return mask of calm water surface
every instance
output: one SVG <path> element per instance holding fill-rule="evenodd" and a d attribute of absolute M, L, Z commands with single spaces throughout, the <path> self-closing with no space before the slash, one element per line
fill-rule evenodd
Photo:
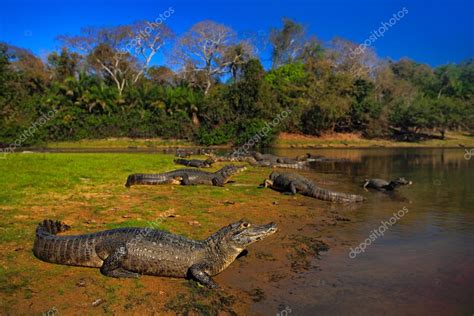
<path fill-rule="evenodd" d="M 314 152 L 328 157 L 349 158 L 351 162 L 314 164 L 310 173 L 320 179 L 326 179 L 330 188 L 354 192 L 353 187 L 360 185 L 364 178 L 373 177 L 388 179 L 402 176 L 414 182 L 411 187 L 402 187 L 395 196 L 377 192 L 364 193 L 368 200 L 355 209 L 339 208 L 339 213 L 350 216 L 352 222 L 325 232 L 334 235 L 342 243 L 324 253 L 321 259 L 315 259 L 315 268 L 305 272 L 297 277 L 281 281 L 272 288 L 266 300 L 253 304 L 254 313 L 273 315 L 285 309 L 290 315 L 474 315 L 474 191 L 472 187 L 474 180 L 474 157 L 470 160 L 465 160 L 463 149 L 390 149 L 334 150 L 315 150 Z M 381 221 L 389 221 L 393 214 L 404 207 L 408 209 L 407 213 L 362 252 L 354 258 L 349 257 L 350 249 L 354 248 L 368 238 L 372 230 L 381 226 Z M 279 154 L 293 156 L 304 152 L 295 150 L 275 150 Z"/>

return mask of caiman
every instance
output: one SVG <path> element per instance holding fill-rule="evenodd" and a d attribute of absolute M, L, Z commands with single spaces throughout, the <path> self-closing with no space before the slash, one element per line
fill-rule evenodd
<path fill-rule="evenodd" d="M 217 161 L 248 162 L 250 165 L 258 167 L 283 168 L 296 169 L 304 169 L 308 167 L 308 163 L 305 161 L 298 161 L 290 158 L 274 156 L 275 155 L 265 154 L 265 155 L 255 152 L 252 153 L 261 159 L 257 160 L 254 156 L 248 155 L 239 155 L 217 156 L 211 154 L 207 155 Z M 267 159 L 263 159 L 266 157 Z"/>
<path fill-rule="evenodd" d="M 272 172 L 267 180 L 265 180 L 263 185 L 266 187 L 270 187 L 278 191 L 293 195 L 297 193 L 307 196 L 327 201 L 344 203 L 351 202 L 360 202 L 364 200 L 363 196 L 352 194 L 347 194 L 333 191 L 321 188 L 316 185 L 311 181 L 296 173 L 284 173 Z"/>
<path fill-rule="evenodd" d="M 368 191 L 367 188 L 370 188 L 375 189 L 381 191 L 392 191 L 396 189 L 398 187 L 404 185 L 411 185 L 413 181 L 409 181 L 402 177 L 399 177 L 389 182 L 385 180 L 381 179 L 366 179 L 364 185 L 363 184 L 364 189 Z"/>
<path fill-rule="evenodd" d="M 228 182 L 232 176 L 245 170 L 245 166 L 228 165 L 215 172 L 209 172 L 193 169 L 181 169 L 159 174 L 133 174 L 128 176 L 125 186 L 129 187 L 132 185 L 139 185 L 172 184 L 190 185 L 199 184 L 204 184 L 218 186 L 222 186 Z"/>
<path fill-rule="evenodd" d="M 329 158 L 319 155 L 315 155 L 308 153 L 300 156 L 297 156 L 296 159 L 298 161 L 319 162 L 341 162 L 341 163 L 345 162 L 349 162 L 350 160 L 346 158 Z"/>
<path fill-rule="evenodd" d="M 293 163 L 286 163 L 272 162 L 268 160 L 258 160 L 258 162 L 255 158 L 251 157 L 246 157 L 246 158 L 248 158 L 243 161 L 247 161 L 250 165 L 254 166 L 263 167 L 277 168 L 298 169 L 303 169 L 308 168 L 308 163 L 305 161 L 296 161 Z"/>
<path fill-rule="evenodd" d="M 176 159 L 173 161 L 177 164 L 179 164 L 191 167 L 202 168 L 210 168 L 215 163 L 215 159 L 214 159 L 211 157 L 209 157 L 209 158 L 205 160 L 193 159 L 190 160 L 186 159 Z"/>
<path fill-rule="evenodd" d="M 253 225 L 246 221 L 242 220 L 224 227 L 204 240 L 194 240 L 163 231 L 150 228 L 120 228 L 82 235 L 57 236 L 58 233 L 67 231 L 70 227 L 62 222 L 50 220 L 45 220 L 37 226 L 33 252 L 36 257 L 47 262 L 65 265 L 100 268 L 100 272 L 106 276 L 118 278 L 136 278 L 142 275 L 148 275 L 184 278 L 192 278 L 211 288 L 218 287 L 211 277 L 226 269 L 247 246 L 277 232 L 276 224 L 272 223 L 265 225 Z"/>
<path fill-rule="evenodd" d="M 291 158 L 278 156 L 271 154 L 262 154 L 258 152 L 251 152 L 252 157 L 253 157 L 258 161 L 268 161 L 272 163 L 291 164 L 293 164 L 297 162 L 297 160 Z"/>
<path fill-rule="evenodd" d="M 192 155 L 199 155 L 206 154 L 210 151 L 208 149 L 200 148 L 196 149 L 180 148 L 176 150 L 175 155 L 180 158 L 186 158 L 191 156 Z"/>

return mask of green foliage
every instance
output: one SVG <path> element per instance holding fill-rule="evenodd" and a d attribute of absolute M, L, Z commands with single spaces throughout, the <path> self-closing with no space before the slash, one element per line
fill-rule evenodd
<path fill-rule="evenodd" d="M 48 57 L 48 62 L 49 66 L 52 71 L 54 79 L 60 82 L 65 80 L 66 78 L 75 76 L 76 72 L 77 73 L 79 61 L 80 58 L 78 54 L 74 53 L 69 53 L 66 48 L 62 48 L 60 55 L 56 52 L 51 53 Z"/>
<path fill-rule="evenodd" d="M 21 146 L 33 145 L 46 141 L 112 137 L 161 137 L 194 140 L 203 145 L 241 144 L 255 143 L 256 147 L 269 146 L 279 131 L 319 135 L 326 132 L 359 132 L 368 137 L 388 137 L 393 132 L 405 133 L 440 132 L 442 138 L 447 129 L 473 130 L 474 126 L 474 60 L 434 68 L 405 59 L 395 62 L 383 62 L 368 58 L 375 66 L 369 70 L 363 56 L 351 59 L 348 50 L 353 43 L 326 48 L 313 37 L 308 37 L 303 27 L 294 21 L 284 20 L 283 28 L 272 32 L 273 56 L 273 69 L 266 71 L 259 60 L 248 56 L 237 60 L 221 72 L 227 72 L 227 78 L 221 73 L 214 73 L 210 89 L 203 92 L 202 74 L 175 73 L 171 68 L 163 67 L 149 67 L 138 80 L 131 80 L 137 73 L 139 63 L 130 56 L 119 65 L 127 84 L 121 88 L 111 75 L 97 61 L 100 56 L 103 61 L 113 62 L 114 48 L 106 43 L 94 43 L 96 49 L 87 56 L 63 49 L 48 56 L 47 65 L 27 50 L 0 43 L 0 145 L 11 144 L 36 123 L 44 114 L 54 110 L 55 115 L 35 129 L 34 133 L 22 141 Z M 275 127 L 262 134 L 268 124 L 285 109 L 290 113 Z M 245 49 L 237 44 L 228 54 L 236 56 Z"/>
<path fill-rule="evenodd" d="M 277 88 L 282 86 L 295 85 L 300 85 L 304 83 L 308 76 L 303 63 L 297 62 L 299 63 L 287 64 L 276 69 L 269 71 L 265 78 L 272 88 Z"/>
<path fill-rule="evenodd" d="M 213 129 L 206 126 L 200 128 L 197 134 L 197 140 L 200 144 L 208 146 L 214 145 L 218 145 L 227 144 L 233 141 L 235 134 L 235 127 L 231 124 L 227 124 L 220 127 L 214 128 Z"/>
<path fill-rule="evenodd" d="M 246 144 L 250 146 L 248 147 L 261 148 L 268 147 L 274 140 L 277 134 L 278 130 L 271 127 L 267 121 L 257 118 L 238 123 L 236 127 L 235 144 L 238 145 L 242 145 Z"/>

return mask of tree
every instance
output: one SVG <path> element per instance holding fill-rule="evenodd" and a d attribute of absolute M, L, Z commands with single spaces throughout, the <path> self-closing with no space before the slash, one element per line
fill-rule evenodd
<path fill-rule="evenodd" d="M 56 52 L 51 53 L 47 58 L 48 62 L 48 66 L 52 74 L 53 79 L 57 81 L 63 82 L 66 78 L 71 77 L 78 77 L 78 69 L 80 60 L 80 56 L 76 53 L 72 52 L 70 54 L 66 47 L 62 47 L 60 55 Z"/>
<path fill-rule="evenodd" d="M 303 51 L 305 40 L 305 30 L 302 25 L 290 19 L 285 18 L 283 21 L 283 27 L 280 29 L 272 29 L 270 35 L 270 41 L 273 47 L 272 54 L 272 67 L 276 68 L 286 63 L 293 63 Z"/>
<path fill-rule="evenodd" d="M 106 28 L 100 28 L 90 27 L 82 29 L 80 35 L 76 36 L 60 36 L 59 39 L 70 48 L 80 52 L 86 56 L 89 63 L 96 71 L 105 77 L 109 77 L 115 84 L 121 96 L 125 86 L 135 84 L 142 76 L 157 52 L 173 35 L 170 29 L 163 24 L 159 24 L 146 27 L 147 22 L 140 21 L 130 25 L 125 25 Z M 148 32 L 143 30 L 151 30 Z"/>
<path fill-rule="evenodd" d="M 464 117 L 469 115 L 469 113 L 466 113 L 465 109 L 459 99 L 456 99 L 448 97 L 441 97 L 431 101 L 431 113 L 432 117 L 430 119 L 433 128 L 437 128 L 441 135 L 441 139 L 444 139 L 446 130 L 450 128 L 455 128 L 462 124 Z"/>
<path fill-rule="evenodd" d="M 348 40 L 336 36 L 331 42 L 328 54 L 329 57 L 337 71 L 346 72 L 355 79 L 362 78 L 373 78 L 378 63 L 378 59 L 373 50 L 369 47 L 363 48 L 359 45 Z"/>
<path fill-rule="evenodd" d="M 436 90 L 436 80 L 435 75 L 433 69 L 429 66 L 425 64 L 420 64 L 405 58 L 400 60 L 396 62 L 390 62 L 390 66 L 396 78 L 408 81 L 409 82 L 420 91 L 422 91 L 425 95 L 434 96 L 439 93 Z"/>
<path fill-rule="evenodd" d="M 235 120 L 244 122 L 248 119 L 252 118 L 271 119 L 278 113 L 279 107 L 271 90 L 271 86 L 265 79 L 265 70 L 258 59 L 252 59 L 242 65 L 242 70 L 241 79 L 230 86 L 227 98 L 231 109 L 235 116 Z"/>
<path fill-rule="evenodd" d="M 7 45 L 8 55 L 11 70 L 15 72 L 18 76 L 18 82 L 21 81 L 22 87 L 28 90 L 28 93 L 32 94 L 38 92 L 43 92 L 49 82 L 49 75 L 43 62 L 31 52 L 25 49 L 10 45 Z"/>
<path fill-rule="evenodd" d="M 252 54 L 252 50 L 249 43 L 237 40 L 236 33 L 230 28 L 224 25 L 212 21 L 206 20 L 193 25 L 178 41 L 173 52 L 174 61 L 182 66 L 182 70 L 185 74 L 190 72 L 194 74 L 201 73 L 204 80 L 204 94 L 207 95 L 215 79 L 226 73 L 235 73 L 238 66 L 246 61 Z"/>
<path fill-rule="evenodd" d="M 147 69 L 147 77 L 154 83 L 159 84 L 157 85 L 169 86 L 173 85 L 176 79 L 176 75 L 173 70 L 165 66 L 153 66 Z"/>

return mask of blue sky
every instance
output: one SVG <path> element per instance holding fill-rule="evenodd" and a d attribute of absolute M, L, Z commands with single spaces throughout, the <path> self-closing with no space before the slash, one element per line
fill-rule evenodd
<path fill-rule="evenodd" d="M 419 1 L 371 0 L 352 1 L 348 0 L 263 1 L 253 0 L 227 1 L 203 0 L 199 1 L 103 0 L 64 1 L 42 0 L 0 0 L 0 40 L 16 46 L 28 48 L 38 55 L 43 57 L 60 46 L 54 39 L 60 34 L 77 34 L 82 26 L 107 26 L 125 24 L 138 20 L 152 20 L 171 6 L 175 12 L 166 22 L 178 35 L 200 20 L 209 19 L 225 24 L 240 32 L 252 30 L 267 34 L 271 27 L 280 27 L 282 17 L 292 18 L 304 24 L 312 34 L 324 41 L 328 41 L 336 35 L 359 43 L 368 38 L 370 34 L 404 7 L 408 10 L 407 14 L 388 30 L 383 37 L 376 40 L 372 45 L 380 57 L 395 59 L 406 57 L 422 63 L 427 63 L 434 66 L 451 62 L 458 62 L 474 56 L 474 0 Z M 162 57 L 156 61 L 162 63 Z"/>

